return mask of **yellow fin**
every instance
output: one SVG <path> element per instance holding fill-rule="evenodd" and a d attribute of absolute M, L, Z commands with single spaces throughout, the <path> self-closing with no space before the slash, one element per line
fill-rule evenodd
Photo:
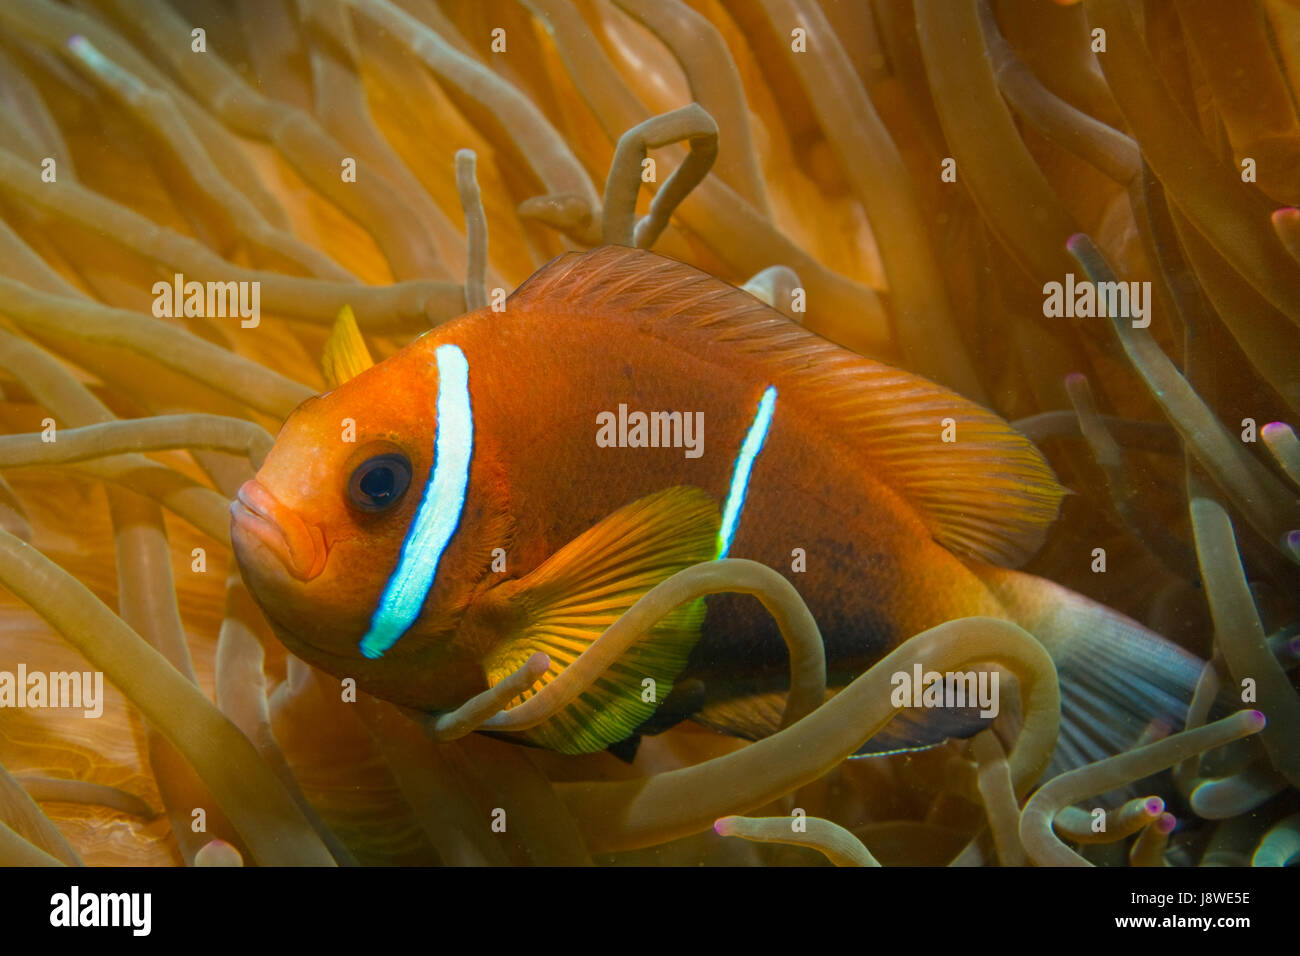
<path fill-rule="evenodd" d="M 777 386 L 782 409 L 794 409 L 826 448 L 843 447 L 862 469 L 888 486 L 908 504 L 937 541 L 954 552 L 1004 566 L 1022 564 L 1041 546 L 1065 493 L 1036 447 L 996 414 L 919 376 L 869 360 L 827 341 L 744 292 L 689 265 L 646 251 L 609 245 L 586 253 L 562 254 L 528 279 L 509 297 L 509 312 L 517 318 L 560 299 L 568 309 L 626 324 L 692 356 L 705 356 L 732 369 L 747 369 L 758 384 Z M 943 440 L 946 426 L 952 440 Z"/>
<path fill-rule="evenodd" d="M 322 368 L 329 390 L 334 388 L 364 371 L 375 364 L 366 346 L 350 306 L 344 305 L 340 310 L 332 330 L 325 344 L 322 360 Z"/>
<path fill-rule="evenodd" d="M 681 569 L 714 558 L 720 519 L 717 505 L 707 493 L 695 487 L 676 486 L 627 504 L 566 545 L 530 574 L 512 585 L 509 599 L 522 623 L 485 661 L 485 674 L 493 686 L 540 650 L 551 657 L 551 669 L 540 679 L 543 685 L 556 677 L 646 592 Z M 584 694 L 544 723 L 523 733 L 529 740 L 562 753 L 593 753 L 627 737 L 665 700 L 699 636 L 704 616 L 703 598 L 676 609 L 623 654 Z M 654 681 L 653 700 L 647 700 L 647 677 Z M 529 689 L 515 703 L 533 695 Z"/>

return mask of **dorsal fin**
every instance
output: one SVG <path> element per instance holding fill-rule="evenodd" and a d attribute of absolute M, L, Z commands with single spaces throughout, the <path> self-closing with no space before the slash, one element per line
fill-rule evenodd
<path fill-rule="evenodd" d="M 366 346 L 352 309 L 345 304 L 339 312 L 332 330 L 325 343 L 322 359 L 322 369 L 328 388 L 334 388 L 375 364 Z"/>
<path fill-rule="evenodd" d="M 949 390 L 917 376 L 862 357 L 822 339 L 745 292 L 688 265 L 644 250 L 613 246 L 562 255 L 537 272 L 510 297 L 508 310 L 517 314 L 544 305 L 553 317 L 556 308 L 628 323 L 675 346 L 703 356 L 724 347 L 761 363 L 784 401 L 810 405 L 831 436 L 849 444 L 860 455 L 866 468 L 908 502 L 936 540 L 956 553 L 1007 566 L 1022 564 L 1041 546 L 1064 493 L 1038 449 L 1001 418 Z M 956 441 L 943 442 L 944 420 L 951 418 Z"/>

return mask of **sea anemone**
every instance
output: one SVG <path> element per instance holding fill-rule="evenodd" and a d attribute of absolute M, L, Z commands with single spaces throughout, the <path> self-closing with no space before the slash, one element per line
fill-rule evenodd
<path fill-rule="evenodd" d="M 0 580 L 7 589 L 0 658 L 34 670 L 101 671 L 109 681 L 101 717 L 0 709 L 0 864 L 687 863 L 1285 865 L 1299 854 L 1300 702 L 1290 673 L 1300 661 L 1300 441 L 1300 251 L 1300 11 L 1286 0 L 1044 3 L 1028 0 L 264 0 L 223 5 L 206 0 L 6 0 L 0 11 L 0 383 Z M 1041 446 L 1071 494 L 1046 546 L 1028 568 L 1128 614 L 1208 660 L 1183 728 L 1153 726 L 1131 750 L 1047 779 L 1064 707 L 1053 663 L 1034 636 L 1003 620 L 959 618 L 912 637 L 842 691 L 829 696 L 818 624 L 782 575 L 743 559 L 689 567 L 650 592 L 559 679 L 533 694 L 545 657 L 449 714 L 418 715 L 357 692 L 284 652 L 243 585 L 230 553 L 226 503 L 261 462 L 283 417 L 325 385 L 319 358 L 339 311 L 350 307 L 370 352 L 381 360 L 425 330 L 512 289 L 557 253 L 607 243 L 652 247 L 746 289 L 838 345 L 926 376 L 995 410 Z M 605 753 L 565 757 L 476 732 L 532 727 L 576 695 L 663 615 L 702 594 L 753 593 L 776 619 L 790 651 L 790 691 L 781 731 L 750 744 L 687 723 L 646 740 L 632 765 Z M 859 759 L 853 755 L 894 717 L 889 675 L 920 660 L 941 669 L 992 662 L 1014 677 L 1019 702 L 987 732 L 920 751 Z M 1047 315 L 1044 287 L 1077 271 L 1090 281 L 1150 282 L 1146 322 Z M 258 316 L 160 315 L 154 286 L 178 276 L 204 283 L 259 283 Z"/>

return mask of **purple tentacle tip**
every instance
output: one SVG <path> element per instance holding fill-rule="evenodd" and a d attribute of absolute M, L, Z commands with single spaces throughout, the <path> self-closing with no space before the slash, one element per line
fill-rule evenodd
<path fill-rule="evenodd" d="M 1154 826 L 1162 833 L 1167 834 L 1173 831 L 1177 824 L 1177 818 L 1172 814 L 1168 813 L 1164 813 L 1155 821 Z"/>
<path fill-rule="evenodd" d="M 1154 817 L 1164 812 L 1165 804 L 1162 798 L 1156 797 L 1152 797 L 1146 801 L 1145 807 L 1148 814 Z"/>

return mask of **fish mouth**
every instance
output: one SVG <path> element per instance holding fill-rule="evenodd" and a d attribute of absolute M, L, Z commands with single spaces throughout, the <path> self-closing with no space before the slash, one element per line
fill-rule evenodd
<path fill-rule="evenodd" d="M 254 478 L 242 484 L 230 506 L 233 535 L 246 534 L 251 535 L 265 545 L 293 577 L 302 581 L 310 581 L 322 572 L 326 562 L 327 550 L 321 528 L 303 521 L 295 511 L 279 501 Z"/>

